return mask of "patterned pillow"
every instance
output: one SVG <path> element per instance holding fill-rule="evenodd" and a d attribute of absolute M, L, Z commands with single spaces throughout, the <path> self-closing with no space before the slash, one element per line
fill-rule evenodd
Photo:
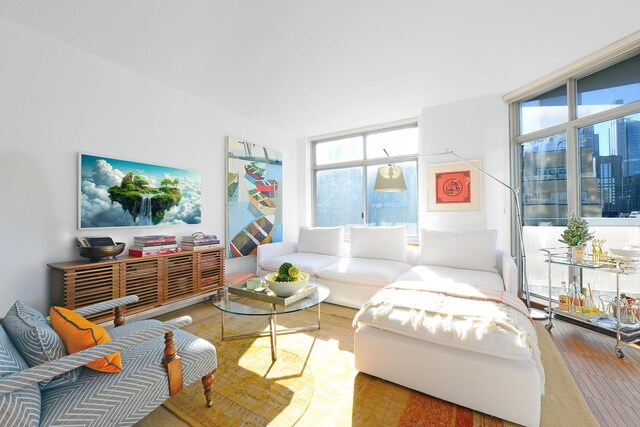
<path fill-rule="evenodd" d="M 41 394 L 38 386 L 34 385 L 9 394 L 0 396 L 0 425 L 5 426 L 38 426 L 40 421 Z M 0 377 L 29 368 L 27 364 L 13 345 L 5 331 L 0 325 Z"/>
<path fill-rule="evenodd" d="M 30 367 L 36 366 L 46 362 L 58 359 L 67 355 L 66 349 L 62 340 L 51 327 L 43 315 L 23 302 L 18 300 L 10 309 L 3 321 L 2 325 L 19 351 Z M 41 389 L 50 389 L 62 385 L 76 382 L 79 375 L 79 369 L 73 369 L 50 380 L 39 382 Z"/>

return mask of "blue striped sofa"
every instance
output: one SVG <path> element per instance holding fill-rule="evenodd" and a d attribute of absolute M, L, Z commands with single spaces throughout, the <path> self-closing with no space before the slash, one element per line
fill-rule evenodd
<path fill-rule="evenodd" d="M 202 378 L 207 403 L 211 407 L 211 386 L 217 363 L 216 349 L 212 344 L 180 329 L 191 323 L 191 317 L 185 316 L 165 322 L 154 320 L 135 321 L 108 330 L 112 341 L 70 355 L 66 355 L 34 365 L 33 361 L 49 350 L 45 348 L 55 332 L 42 323 L 48 320 L 24 304 L 20 321 L 32 326 L 40 321 L 41 327 L 15 332 L 16 328 L 8 313 L 0 327 L 0 426 L 131 426 L 161 404 L 182 387 L 172 380 L 171 393 L 167 372 L 178 365 L 177 381 L 186 386 Z M 101 373 L 82 366 L 117 351 L 121 352 L 123 368 L 121 373 Z M 129 296 L 75 310 L 83 317 L 115 308 L 118 319 L 119 307 L 138 301 L 137 297 Z"/>

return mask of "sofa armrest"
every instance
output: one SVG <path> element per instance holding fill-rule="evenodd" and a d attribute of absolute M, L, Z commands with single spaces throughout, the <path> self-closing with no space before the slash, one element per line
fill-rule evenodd
<path fill-rule="evenodd" d="M 262 245 L 258 246 L 257 251 L 257 269 L 259 270 L 262 261 L 280 256 L 298 252 L 297 251 L 297 241 L 291 241 L 287 242 L 280 242 Z"/>
<path fill-rule="evenodd" d="M 192 323 L 192 319 L 188 316 L 184 316 L 139 330 L 132 334 L 64 357 L 29 368 L 0 378 L 0 396 L 19 390 L 69 371 L 106 356 L 140 344 L 156 337 L 183 327 Z M 162 355 L 162 348 L 159 348 L 159 354 Z"/>
<path fill-rule="evenodd" d="M 518 294 L 518 269 L 512 257 L 508 252 L 501 250 L 497 250 L 497 265 L 499 272 L 502 277 L 507 293 L 517 296 Z"/>
<path fill-rule="evenodd" d="M 110 300 L 79 308 L 74 310 L 78 314 L 84 317 L 104 311 L 122 306 L 128 304 L 138 302 L 139 298 L 135 295 L 130 295 L 132 296 L 127 296 Z"/>

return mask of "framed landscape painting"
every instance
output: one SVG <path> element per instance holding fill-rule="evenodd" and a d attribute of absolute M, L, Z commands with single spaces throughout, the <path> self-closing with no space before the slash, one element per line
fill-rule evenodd
<path fill-rule="evenodd" d="M 481 177 L 476 169 L 463 162 L 453 162 L 455 163 L 433 164 L 427 165 L 428 198 L 428 211 L 432 212 L 457 211 L 481 211 L 482 184 Z M 481 160 L 473 160 L 469 162 L 481 169 L 482 164 Z"/>
<path fill-rule="evenodd" d="M 201 173 L 195 170 L 183 169 L 80 153 L 79 158 L 79 229 L 113 227 L 145 227 L 190 224 L 201 224 Z"/>
<path fill-rule="evenodd" d="M 282 241 L 282 154 L 278 151 L 231 137 L 227 137 L 226 187 L 225 192 L 227 201 L 226 224 L 227 257 L 237 258 L 255 254 L 259 245 Z"/>

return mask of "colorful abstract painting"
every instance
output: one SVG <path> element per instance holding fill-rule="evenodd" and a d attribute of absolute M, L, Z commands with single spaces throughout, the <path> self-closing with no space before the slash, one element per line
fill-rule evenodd
<path fill-rule="evenodd" d="M 281 205 L 282 183 L 282 157 L 281 152 L 231 137 L 227 137 L 227 169 L 226 173 L 227 219 L 227 253 L 229 258 L 237 258 L 255 254 L 259 245 L 282 241 L 282 209 Z"/>
<path fill-rule="evenodd" d="M 199 171 L 137 162 L 80 153 L 79 158 L 79 169 L 80 173 L 79 186 L 79 229 L 110 227 L 145 227 L 188 224 L 201 224 L 201 175 Z"/>

